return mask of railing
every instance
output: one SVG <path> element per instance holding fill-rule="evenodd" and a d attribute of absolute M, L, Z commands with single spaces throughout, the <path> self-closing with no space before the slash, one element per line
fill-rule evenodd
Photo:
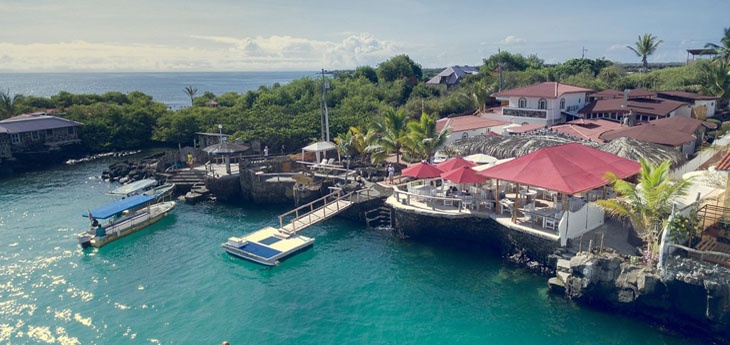
<path fill-rule="evenodd" d="M 361 201 L 361 194 L 365 194 L 366 200 L 370 200 L 370 189 L 366 189 L 350 192 L 342 196 L 342 189 L 337 189 L 337 190 L 325 196 L 315 200 L 309 203 L 296 208 L 279 216 L 280 228 L 284 229 L 284 218 L 294 215 L 294 219 L 290 221 L 292 228 L 292 232 L 296 232 L 302 229 L 297 229 L 296 222 L 307 217 L 309 224 L 313 223 L 311 218 L 314 213 L 321 210 L 323 211 L 323 218 L 339 213 L 341 210 L 339 201 L 347 199 L 346 201 L 353 203 Z M 335 210 L 330 214 L 326 213 L 330 210 L 327 207 L 334 204 L 336 206 Z M 322 203 L 321 206 L 314 208 L 317 203 Z"/>
<path fill-rule="evenodd" d="M 695 254 L 700 256 L 700 261 L 704 261 L 704 256 L 707 255 L 719 256 L 724 258 L 730 261 L 730 254 L 722 252 L 710 251 L 704 251 L 687 247 L 686 246 L 672 243 L 668 243 L 666 247 L 673 247 L 679 249 L 685 250 L 689 253 Z"/>
<path fill-rule="evenodd" d="M 461 213 L 464 208 L 464 203 L 462 198 L 433 196 L 425 195 L 402 191 L 394 189 L 394 196 L 399 203 L 406 205 L 414 206 L 411 202 L 411 198 L 422 199 L 426 205 L 430 205 L 427 209 L 436 210 L 452 210 L 446 208 L 446 203 L 450 203 L 454 206 L 458 206 L 458 212 Z M 437 207 L 438 203 L 445 206 L 443 208 Z M 476 202 L 481 199 L 474 199 L 474 202 Z"/>
<path fill-rule="evenodd" d="M 104 229 L 106 234 L 109 235 L 109 233 L 114 233 L 118 234 L 125 229 L 141 224 L 149 220 L 149 212 L 145 212 L 143 213 L 135 214 L 112 223 L 108 224 Z"/>
<path fill-rule="evenodd" d="M 503 116 L 515 116 L 519 117 L 538 118 L 544 119 L 547 118 L 547 110 L 528 109 L 520 108 L 503 108 L 502 112 Z"/>

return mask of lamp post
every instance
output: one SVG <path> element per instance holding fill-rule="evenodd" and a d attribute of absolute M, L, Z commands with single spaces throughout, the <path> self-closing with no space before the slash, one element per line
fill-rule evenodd
<path fill-rule="evenodd" d="M 231 174 L 230 159 L 230 158 L 227 152 L 223 152 L 223 143 L 222 128 L 222 124 L 218 124 L 219 134 L 219 148 L 224 156 L 224 160 L 226 167 L 226 173 L 230 175 Z"/>
<path fill-rule="evenodd" d="M 346 185 L 348 182 L 349 173 L 350 159 L 350 155 L 346 155 L 345 157 L 347 165 L 346 163 L 345 183 Z"/>

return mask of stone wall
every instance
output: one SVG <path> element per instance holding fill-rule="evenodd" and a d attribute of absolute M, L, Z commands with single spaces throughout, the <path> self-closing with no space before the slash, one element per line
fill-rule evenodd
<path fill-rule="evenodd" d="M 515 257 L 521 263 L 526 263 L 534 261 L 545 267 L 554 267 L 554 260 L 553 256 L 560 248 L 558 241 L 551 241 L 505 227 L 490 218 L 453 216 L 414 212 L 410 210 L 394 209 L 396 227 L 402 231 L 404 235 L 416 239 L 429 241 L 442 239 L 475 244 L 494 250 L 502 255 Z"/>

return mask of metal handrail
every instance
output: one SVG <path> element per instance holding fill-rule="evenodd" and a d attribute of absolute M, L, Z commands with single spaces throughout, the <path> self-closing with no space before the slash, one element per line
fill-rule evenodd
<path fill-rule="evenodd" d="M 700 261 L 704 261 L 704 256 L 707 255 L 713 255 L 720 256 L 726 259 L 730 260 L 730 254 L 722 252 L 710 251 L 704 251 L 687 247 L 686 246 L 672 243 L 668 243 L 666 247 L 672 247 L 684 250 L 691 253 L 700 255 Z"/>
<path fill-rule="evenodd" d="M 309 203 L 296 208 L 279 216 L 280 224 L 280 228 L 284 229 L 284 218 L 294 213 L 294 218 L 291 222 L 294 232 L 296 232 L 296 222 L 305 217 L 309 217 L 309 221 L 311 224 L 311 218 L 312 214 L 320 210 L 324 210 L 324 216 L 326 217 L 327 206 L 334 204 L 336 205 L 335 213 L 340 212 L 340 204 L 337 202 L 346 198 L 350 198 L 355 192 L 350 192 L 344 195 L 340 195 L 342 191 L 338 189 L 334 192 L 313 201 Z M 323 205 L 315 209 L 314 205 L 319 202 L 323 202 Z M 305 214 L 300 214 L 300 211 L 306 208 L 310 208 Z M 336 195 L 336 197 L 328 203 L 327 199 Z"/>

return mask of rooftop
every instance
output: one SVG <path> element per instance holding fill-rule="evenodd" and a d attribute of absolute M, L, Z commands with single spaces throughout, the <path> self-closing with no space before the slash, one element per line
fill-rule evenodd
<path fill-rule="evenodd" d="M 508 124 L 508 122 L 487 119 L 477 116 L 467 115 L 469 116 L 463 116 L 439 119 L 436 124 L 436 130 L 440 131 L 447 126 L 451 127 L 451 131 L 455 132 L 478 129 L 484 128 L 484 129 Z"/>
<path fill-rule="evenodd" d="M 599 136 L 608 131 L 622 127 L 623 126 L 619 123 L 602 119 L 577 119 L 563 124 L 551 126 L 550 130 L 558 132 L 576 139 L 587 140 L 600 143 L 605 142 Z"/>
<path fill-rule="evenodd" d="M 653 121 L 632 127 L 625 127 L 617 129 L 601 134 L 600 138 L 606 141 L 610 141 L 620 137 L 628 137 L 639 141 L 659 144 L 671 146 L 678 146 L 695 140 L 697 138 L 692 134 L 697 127 L 702 125 L 703 121 L 687 118 L 676 117 Z M 692 122 L 697 126 L 693 127 Z"/>
<path fill-rule="evenodd" d="M 40 112 L 41 113 L 24 114 L 16 116 L 0 121 L 0 132 L 3 128 L 8 133 L 18 133 L 50 129 L 72 127 L 81 126 L 81 123 L 59 117 L 46 115 L 46 113 Z"/>
<path fill-rule="evenodd" d="M 512 89 L 500 92 L 494 94 L 494 97 L 498 98 L 511 97 L 517 97 L 519 96 L 526 97 L 557 98 L 563 95 L 573 93 L 588 93 L 594 90 L 585 88 L 565 84 L 561 84 L 557 82 L 544 82 L 541 83 L 519 88 Z"/>
<path fill-rule="evenodd" d="M 627 114 L 631 110 L 638 114 L 644 114 L 660 116 L 667 116 L 673 111 L 682 106 L 687 105 L 687 103 L 663 99 L 653 98 L 638 98 L 634 99 L 630 99 L 626 102 L 622 99 L 599 99 L 587 105 L 579 111 L 580 114 L 603 113 L 610 113 Z"/>

